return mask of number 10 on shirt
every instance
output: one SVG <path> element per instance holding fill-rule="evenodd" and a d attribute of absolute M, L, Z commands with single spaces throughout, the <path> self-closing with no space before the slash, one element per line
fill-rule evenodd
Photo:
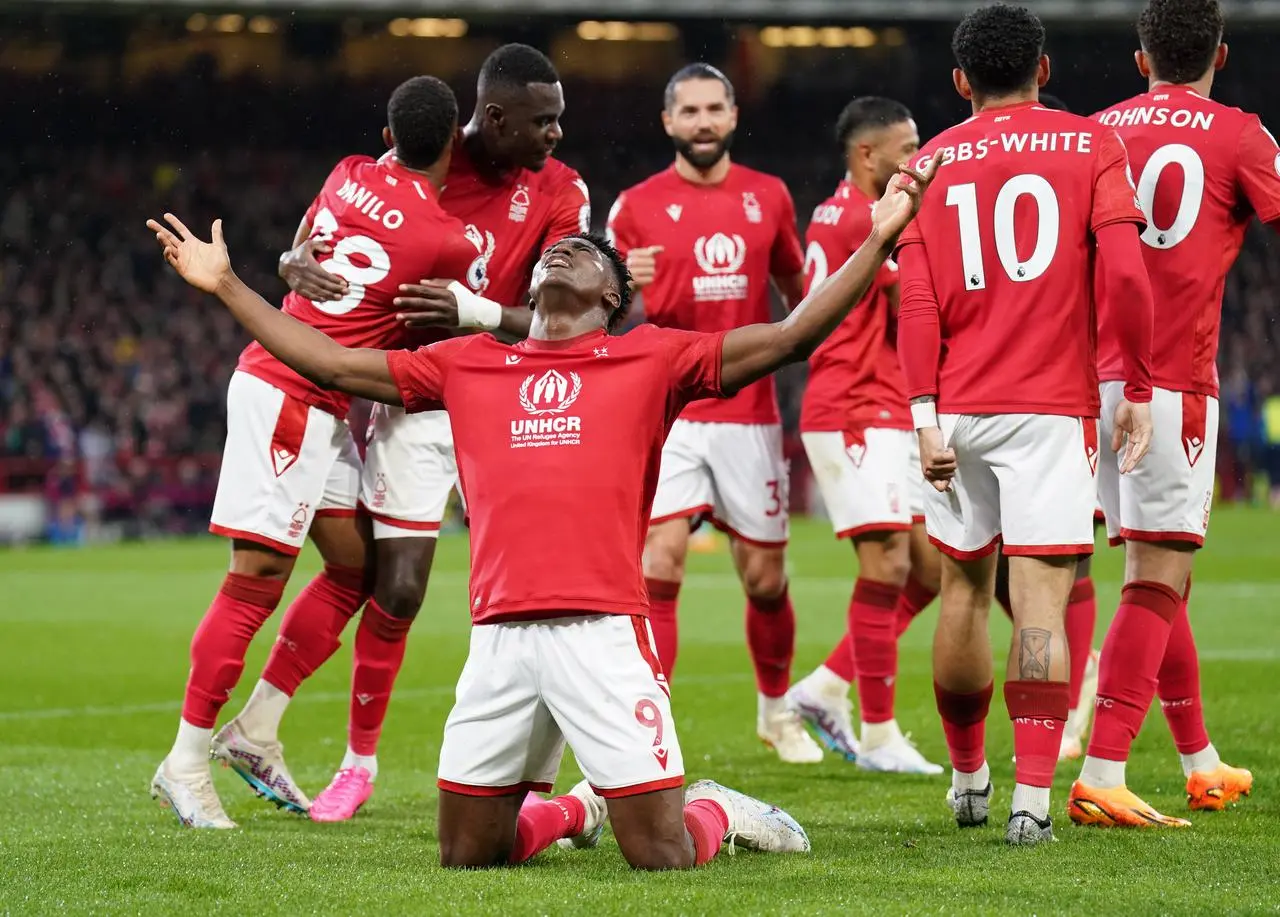
<path fill-rule="evenodd" d="M 1027 282 L 1042 276 L 1050 265 L 1057 250 L 1060 231 L 1059 202 L 1052 186 L 1043 176 L 1029 173 L 1011 177 L 1004 183 L 997 195 L 989 231 L 993 232 L 997 257 L 1001 266 L 1012 282 Z M 956 208 L 959 228 L 961 257 L 967 292 L 986 289 L 986 275 L 982 247 L 984 229 L 979 218 L 976 183 L 966 183 L 948 187 L 945 205 Z M 1013 214 L 1022 196 L 1029 196 L 1035 203 L 1038 213 L 1038 230 L 1034 248 L 1027 259 L 1019 259 Z"/>

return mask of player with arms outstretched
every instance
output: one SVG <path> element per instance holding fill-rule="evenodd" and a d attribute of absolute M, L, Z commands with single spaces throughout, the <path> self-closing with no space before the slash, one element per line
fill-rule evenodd
<path fill-rule="evenodd" d="M 449 409 L 471 518 L 471 648 L 441 745 L 438 832 L 444 866 L 477 867 L 524 861 L 560 838 L 597 836 L 607 807 L 622 854 L 634 868 L 686 868 L 709 861 L 727 836 L 764 851 L 801 852 L 810 848 L 803 830 L 786 813 L 706 780 L 682 790 L 684 769 L 664 677 L 653 648 L 641 559 L 665 436 L 688 401 L 728 396 L 790 362 L 806 359 L 863 295 L 917 205 L 933 171 L 895 179 L 873 217 L 873 229 L 865 244 L 785 321 L 702 334 L 647 325 L 618 338 L 606 333 L 628 308 L 630 278 L 620 256 L 602 239 L 571 237 L 548 248 L 532 277 L 534 316 L 528 340 L 510 347 L 487 334 L 457 338 L 411 352 L 351 349 L 275 310 L 233 275 L 218 222 L 211 243 L 197 241 L 175 217 L 165 216 L 173 231 L 150 220 L 167 260 L 193 286 L 216 295 L 265 348 L 319 386 L 415 411 Z M 529 790 L 550 790 L 567 740 L 591 785 L 551 800 L 526 798 Z"/>
<path fill-rule="evenodd" d="M 859 574 L 848 609 L 846 634 L 823 665 L 790 688 L 788 701 L 829 748 L 867 770 L 938 774 L 943 768 L 926 760 L 901 732 L 894 716 L 894 683 L 897 673 L 897 637 L 938 592 L 938 553 L 924 533 L 923 480 L 896 346 L 898 295 L 896 264 L 888 260 L 865 298 L 811 358 L 800 423 L 802 439 L 837 538 L 850 538 L 857 556 Z M 910 111 L 897 101 L 865 96 L 848 103 L 835 127 L 847 174 L 832 196 L 815 209 L 807 234 L 806 281 L 810 290 L 825 280 L 830 265 L 843 263 L 870 232 L 872 207 L 902 164 L 919 150 L 919 135 Z M 861 717 L 861 743 L 852 727 L 848 690 L 856 676 Z"/>
<path fill-rule="evenodd" d="M 1196 649 L 1187 612 L 1193 556 L 1205 539 L 1212 499 L 1219 417 L 1217 358 L 1224 279 L 1240 249 L 1246 228 L 1253 216 L 1280 230 L 1280 149 L 1258 117 L 1208 99 L 1216 71 L 1227 62 L 1223 17 L 1216 0 L 1150 0 L 1139 19 L 1138 69 L 1149 81 L 1149 90 L 1096 116 L 1100 123 L 1116 129 L 1127 146 L 1149 226 L 1142 235 L 1142 252 L 1156 298 L 1153 361 L 1155 435 L 1149 457 L 1135 473 L 1122 477 L 1109 461 L 1099 469 L 1100 487 L 1110 538 L 1125 545 L 1126 571 L 1120 606 L 1102 647 L 1095 726 L 1079 781 L 1072 788 L 1068 813 L 1077 823 L 1107 826 L 1182 827 L 1188 821 L 1162 815 L 1126 788 L 1125 761 L 1154 696 L 1158 696 L 1181 757 L 1190 808 L 1218 810 L 1251 792 L 1252 774 L 1222 762 L 1205 729 Z M 1099 345 L 1104 428 L 1108 409 L 1118 401 L 1121 374 L 1114 314 L 1104 307 Z"/>
<path fill-rule="evenodd" d="M 1150 439 L 1151 292 L 1141 261 L 1139 233 L 1145 222 L 1128 175 L 1125 151 L 1115 132 L 1085 118 L 1039 106 L 1036 93 L 1050 75 L 1042 25 L 1027 9 L 996 3 L 969 14 L 954 32 L 955 87 L 972 104 L 974 116 L 925 144 L 924 159 L 942 161 L 935 189 L 897 248 L 902 291 L 899 346 L 926 477 L 934 483 L 925 506 L 929 533 L 942 552 L 942 607 L 934 644 L 935 689 L 954 771 L 948 800 L 961 827 L 986 823 L 992 793 L 983 731 L 992 693 L 992 657 L 987 627 L 999 543 L 1008 557 L 1014 629 L 1003 692 L 1015 735 L 1016 781 L 1005 840 L 1020 845 L 1051 839 L 1050 789 L 1068 709 L 1068 655 L 1062 620 L 1079 555 L 1091 552 L 1098 457 L 1094 282 L 1097 270 L 1116 322 L 1125 396 L 1113 405 L 1116 449 L 1130 435 L 1121 470 L 1130 471 L 1142 457 Z"/>
<path fill-rule="evenodd" d="M 305 812 L 310 803 L 288 774 L 275 732 L 260 733 L 233 719 L 215 738 L 211 728 L 242 673 L 247 646 L 277 606 L 303 542 L 309 533 L 325 561 L 325 568 L 292 603 L 285 619 L 321 620 L 327 626 L 307 632 L 309 660 L 283 640 L 274 647 L 266 671 L 275 684 L 293 684 L 336 651 L 341 629 L 367 599 L 367 537 L 355 520 L 361 466 L 346 420 L 350 396 L 314 385 L 254 343 L 244 350 L 228 390 L 228 436 L 209 530 L 232 539 L 231 570 L 192 639 L 190 671 L 177 740 L 153 779 L 151 792 L 191 827 L 233 828 L 209 779 L 209 753 L 235 768 L 261 794 L 294 811 Z M 302 221 L 323 245 L 335 272 L 348 280 L 342 297 L 315 302 L 293 292 L 285 298 L 284 313 L 343 343 L 357 347 L 392 347 L 405 340 L 394 302 L 400 284 L 431 276 L 462 279 L 478 253 L 458 222 L 444 214 L 436 200 L 449 164 L 458 108 L 452 92 L 440 80 L 423 76 L 404 83 L 391 95 L 384 138 L 391 150 L 379 160 L 357 155 L 338 162 Z M 253 700 L 269 707 L 279 703 L 258 684 Z"/>
<path fill-rule="evenodd" d="M 621 194 L 608 217 L 610 237 L 624 254 L 642 295 L 646 320 L 661 327 L 710 332 L 769 320 L 771 281 L 778 286 L 789 309 L 803 296 L 803 259 L 791 197 L 782 181 L 732 162 L 729 155 L 738 121 L 733 88 L 723 72 L 698 62 L 676 72 L 666 87 L 662 122 L 677 151 L 673 166 Z M 773 380 L 764 378 L 729 399 L 691 404 L 667 438 L 645 555 L 645 569 L 659 654 L 669 675 L 674 671 L 677 651 L 677 604 L 692 528 L 706 516 L 729 533 L 734 563 L 747 596 L 746 631 L 758 687 L 757 734 L 787 763 L 819 762 L 823 753 L 785 701 L 795 640 L 795 618 L 787 587 L 784 552 L 788 536 L 788 471 L 782 452 L 782 432 Z"/>
<path fill-rule="evenodd" d="M 508 43 L 489 55 L 481 69 L 472 120 L 457 134 L 439 205 L 466 225 L 466 234 L 479 247 L 464 284 L 421 284 L 431 273 L 400 277 L 395 305 L 424 344 L 459 332 L 460 328 L 496 330 L 513 340 L 525 336 L 531 316 L 527 300 L 530 273 L 541 252 L 555 240 L 588 229 L 590 213 L 587 189 L 577 172 L 550 157 L 563 135 L 560 124 L 565 105 L 558 74 L 544 54 L 526 45 Z M 394 682 L 403 661 L 408 630 L 423 602 L 439 529 L 457 473 L 449 419 L 443 411 L 409 415 L 399 408 L 380 406 L 374 411 L 361 491 L 361 504 L 372 515 L 376 554 L 376 584 L 356 634 L 347 751 L 329 787 L 318 795 L 310 811 L 314 821 L 339 821 L 351 818 L 372 794 L 378 768 L 376 752 Z M 331 629 L 344 621 L 299 613 L 286 616 L 279 639 L 299 660 L 292 673 L 265 670 L 257 693 L 238 719 L 257 734 L 275 737 L 286 704 L 301 680 L 327 658 L 325 647 L 337 638 Z M 317 262 L 303 225 L 294 251 L 282 256 L 281 273 L 295 290 L 319 285 L 341 271 L 331 258 Z"/>

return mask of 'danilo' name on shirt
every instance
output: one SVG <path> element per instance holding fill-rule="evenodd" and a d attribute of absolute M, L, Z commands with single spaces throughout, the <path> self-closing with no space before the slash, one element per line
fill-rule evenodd
<path fill-rule="evenodd" d="M 336 194 L 339 198 L 354 205 L 358 211 L 373 221 L 379 223 L 389 230 L 396 230 L 403 224 L 405 217 L 399 209 L 389 209 L 382 211 L 385 205 L 383 200 L 352 179 L 346 179 Z"/>
<path fill-rule="evenodd" d="M 1094 133 L 1087 131 L 1041 131 L 1010 133 L 938 148 L 934 154 L 943 156 L 942 164 L 985 159 L 991 152 L 1001 152 L 1009 154 L 1073 153 L 1091 154 L 1094 150 Z"/>
<path fill-rule="evenodd" d="M 1113 127 L 1130 127 L 1140 125 L 1170 126 L 1210 131 L 1215 117 L 1213 112 L 1194 111 L 1189 109 L 1172 109 L 1160 106 L 1139 106 L 1122 111 L 1114 110 L 1107 112 L 1099 119 L 1103 124 Z"/>

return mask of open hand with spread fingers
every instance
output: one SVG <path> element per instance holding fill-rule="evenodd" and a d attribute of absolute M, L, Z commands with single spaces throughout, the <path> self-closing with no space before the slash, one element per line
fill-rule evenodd
<path fill-rule="evenodd" d="M 163 250 L 164 258 L 184 280 L 194 287 L 208 293 L 216 293 L 220 285 L 232 275 L 227 249 L 223 237 L 221 220 L 215 220 L 212 226 L 212 243 L 199 240 L 174 214 L 166 213 L 164 219 L 172 229 L 167 228 L 154 219 L 149 219 L 146 224 L 154 233 Z"/>

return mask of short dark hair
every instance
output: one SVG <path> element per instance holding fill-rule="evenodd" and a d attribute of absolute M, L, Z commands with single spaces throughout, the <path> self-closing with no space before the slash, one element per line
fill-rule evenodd
<path fill-rule="evenodd" d="M 1054 95 L 1041 92 L 1038 97 L 1038 100 L 1041 105 L 1046 108 L 1068 112 L 1070 112 L 1070 108 L 1061 99 Z"/>
<path fill-rule="evenodd" d="M 1149 0 L 1139 17 L 1137 29 L 1141 45 L 1149 58 L 1156 78 L 1181 85 L 1197 80 L 1211 67 L 1224 31 L 1224 18 L 1217 0 Z"/>
<path fill-rule="evenodd" d="M 458 118 L 458 105 L 452 90 L 442 80 L 429 76 L 419 76 L 407 80 L 395 89 L 390 98 L 387 110 L 388 125 L 395 143 L 397 159 L 412 168 L 425 168 L 438 160 L 445 149 L 452 141 Z"/>
<path fill-rule="evenodd" d="M 958 66 L 965 74 L 973 90 L 980 95 L 997 97 L 1011 94 L 1025 88 L 1034 80 L 1045 42 L 1045 31 L 1039 19 L 1026 8 L 1003 3 L 994 3 L 971 12 L 961 22 L 953 34 L 952 49 Z"/>
<path fill-rule="evenodd" d="M 872 96 L 863 96 L 853 100 L 842 111 L 837 121 L 835 132 L 836 140 L 844 148 L 854 135 L 868 128 L 882 128 L 911 119 L 912 115 L 909 109 L 901 103 L 887 98 Z"/>
<path fill-rule="evenodd" d="M 555 84 L 561 80 L 552 62 L 540 51 L 526 44 L 512 43 L 500 46 L 487 57 L 482 66 L 479 78 L 480 86 L 521 89 L 530 84 Z"/>
<path fill-rule="evenodd" d="M 619 305 L 608 317 L 607 328 L 613 331 L 625 318 L 633 301 L 632 278 L 625 259 L 605 235 L 593 231 L 568 237 L 584 240 L 597 249 L 612 266 L 619 288 Z"/>
<path fill-rule="evenodd" d="M 718 81 L 723 85 L 730 104 L 735 101 L 735 93 L 733 85 L 726 75 L 719 69 L 705 62 L 697 62 L 686 65 L 672 75 L 667 84 L 664 93 L 664 108 L 669 109 L 674 105 L 677 85 L 692 80 L 713 80 Z"/>

